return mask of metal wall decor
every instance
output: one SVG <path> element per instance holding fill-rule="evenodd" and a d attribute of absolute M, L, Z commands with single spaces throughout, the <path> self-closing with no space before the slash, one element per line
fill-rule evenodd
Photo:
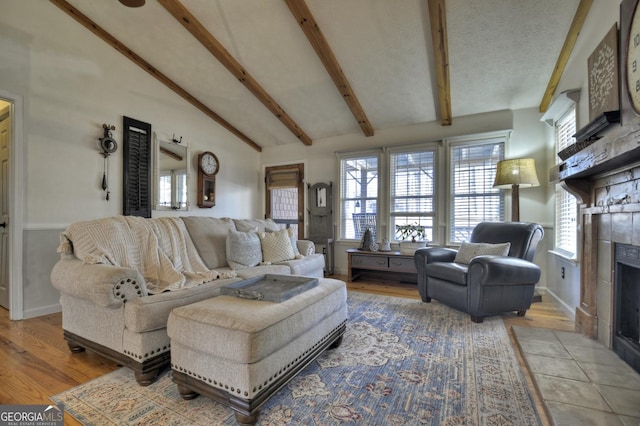
<path fill-rule="evenodd" d="M 117 145 L 116 141 L 112 138 L 112 131 L 115 130 L 115 126 L 111 125 L 103 124 L 103 137 L 99 138 L 100 146 L 102 150 L 101 154 L 104 158 L 103 163 L 103 174 L 101 186 L 102 189 L 105 193 L 105 200 L 109 201 L 110 196 L 110 192 L 108 188 L 108 160 L 109 156 L 117 150 Z"/>

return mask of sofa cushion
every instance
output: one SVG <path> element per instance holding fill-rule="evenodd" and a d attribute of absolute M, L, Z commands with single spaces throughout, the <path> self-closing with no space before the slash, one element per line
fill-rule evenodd
<path fill-rule="evenodd" d="M 261 232 L 274 232 L 280 230 L 279 225 L 275 223 L 272 219 L 233 219 L 237 231 L 246 232 L 254 231 Z"/>
<path fill-rule="evenodd" d="M 322 277 L 325 260 L 324 255 L 320 254 L 313 254 L 308 256 L 307 256 L 300 259 L 290 260 L 279 263 L 286 265 L 290 268 L 290 275 L 311 276 Z"/>
<path fill-rule="evenodd" d="M 482 255 L 491 255 L 504 256 L 508 255 L 510 247 L 510 243 L 488 244 L 490 243 L 469 243 L 463 242 L 458 251 L 454 260 L 457 263 L 468 264 L 474 257 Z"/>
<path fill-rule="evenodd" d="M 226 244 L 227 234 L 229 230 L 235 230 L 235 224 L 231 219 L 227 218 L 200 217 L 198 216 L 184 216 L 182 219 L 190 235 L 193 242 L 206 266 L 211 269 L 225 267 L 227 266 L 226 251 Z"/>
<path fill-rule="evenodd" d="M 262 260 L 266 263 L 275 263 L 284 261 L 294 259 L 295 255 L 292 246 L 289 234 L 289 230 L 285 229 L 274 232 L 259 232 L 258 234 L 262 250 Z"/>
<path fill-rule="evenodd" d="M 262 252 L 260 240 L 256 232 L 241 232 L 233 230 L 229 230 L 227 235 L 226 244 L 226 250 L 227 262 L 230 267 L 235 270 L 244 269 L 257 266 L 262 262 Z"/>
<path fill-rule="evenodd" d="M 239 278 L 231 278 L 213 281 L 199 286 L 172 292 L 167 292 L 134 299 L 125 303 L 124 314 L 124 321 L 126 329 L 132 332 L 138 332 L 140 333 L 165 328 L 171 310 L 177 307 L 183 306 L 213 297 L 218 294 L 218 289 L 223 286 L 242 280 Z"/>

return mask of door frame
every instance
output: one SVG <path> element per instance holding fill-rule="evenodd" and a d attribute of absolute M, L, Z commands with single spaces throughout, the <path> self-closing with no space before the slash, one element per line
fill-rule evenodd
<path fill-rule="evenodd" d="M 296 161 L 294 162 L 271 164 L 264 164 L 262 171 L 263 175 L 262 180 L 264 187 L 263 196 L 264 198 L 263 209 L 265 220 L 270 215 L 266 214 L 270 211 L 270 206 L 271 200 L 269 191 L 266 184 L 267 169 L 286 169 L 294 167 L 299 169 L 301 176 L 300 186 L 298 189 L 298 239 L 303 239 L 306 231 L 306 207 L 305 203 L 306 199 L 306 179 L 305 175 L 307 166 L 305 161 Z"/>
<path fill-rule="evenodd" d="M 9 235 L 9 314 L 10 320 L 20 320 L 24 319 L 23 292 L 23 276 L 22 272 L 23 258 L 23 221 L 25 190 L 24 151 L 23 97 L 18 95 L 7 92 L 0 88 L 0 97 L 11 104 L 11 121 L 9 180 L 8 186 L 9 192 L 8 198 L 10 206 Z"/>

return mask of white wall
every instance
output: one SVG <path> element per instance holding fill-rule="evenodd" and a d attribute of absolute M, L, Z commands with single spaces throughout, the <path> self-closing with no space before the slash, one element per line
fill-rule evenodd
<path fill-rule="evenodd" d="M 26 161 L 20 177 L 24 179 L 24 246 L 22 251 L 25 276 L 23 280 L 25 318 L 55 310 L 58 294 L 50 285 L 49 274 L 56 257 L 57 233 L 74 221 L 121 214 L 123 201 L 122 116 L 128 116 L 151 124 L 153 130 L 183 138 L 192 148 L 192 161 L 190 199 L 193 207 L 187 214 L 241 217 L 257 217 L 262 210 L 259 188 L 259 153 L 224 129 L 87 30 L 48 1 L 0 1 L 0 92 L 21 96 L 24 102 L 22 144 Z M 204 150 L 210 150 L 218 155 L 221 165 L 216 184 L 216 206 L 211 209 L 196 208 L 196 154 Z M 109 160 L 109 185 L 112 199 L 106 202 L 100 186 L 103 170 L 103 158 L 99 153 L 98 138 L 102 136 L 102 123 L 116 125 L 113 135 L 120 148 Z M 162 214 L 186 214 L 169 212 Z"/>
<path fill-rule="evenodd" d="M 372 146 L 393 146 L 461 135 L 508 129 L 514 130 L 508 156 L 531 156 L 535 158 L 542 187 L 521 190 L 521 215 L 523 220 L 537 221 L 545 225 L 547 249 L 552 237 L 553 200 L 551 186 L 546 184 L 548 170 L 555 159 L 548 128 L 541 124 L 536 109 L 498 112 L 467 117 L 455 117 L 452 127 L 443 127 L 438 123 L 428 123 L 396 129 L 378 130 L 372 139 L 358 134 L 313 141 L 313 146 L 290 145 L 265 149 L 261 155 L 236 138 L 71 19 L 50 2 L 0 0 L 0 92 L 16 94 L 23 98 L 24 198 L 24 229 L 25 310 L 35 313 L 47 311 L 47 303 L 57 303 L 51 290 L 46 265 L 31 266 L 29 262 L 54 258 L 55 246 L 51 235 L 73 221 L 122 213 L 122 147 L 110 160 L 111 201 L 105 201 L 100 186 L 102 162 L 97 145 L 103 123 L 115 124 L 114 138 L 122 145 L 122 115 L 151 123 L 154 130 L 167 134 L 175 134 L 191 145 L 193 157 L 202 150 L 214 151 L 222 163 L 217 182 L 217 206 L 210 210 L 194 208 L 187 214 L 244 217 L 260 217 L 264 212 L 264 193 L 261 171 L 265 165 L 305 162 L 307 183 L 338 181 L 335 152 Z M 583 96 L 579 106 L 579 128 L 588 122 L 588 89 L 586 67 L 588 56 L 619 17 L 619 0 L 595 0 L 557 91 L 582 87 Z M 558 291 L 572 306 L 579 287 L 577 274 L 570 272 Z M 336 267 L 339 272 L 346 272 L 345 244 L 336 246 Z M 195 167 L 192 166 L 190 199 L 195 206 Z M 547 259 L 535 258 L 545 268 Z M 550 262 L 548 269 L 560 267 Z M 556 277 L 559 272 L 555 270 L 548 275 Z"/>
<path fill-rule="evenodd" d="M 589 92 L 587 62 L 589 57 L 615 23 L 619 26 L 620 10 L 620 0 L 594 0 L 579 37 L 567 64 L 566 69 L 557 87 L 556 95 L 567 90 L 580 89 L 581 94 L 577 109 L 577 128 L 579 129 L 589 124 Z M 572 319 L 575 314 L 575 308 L 580 302 L 580 263 L 552 253 L 548 257 L 548 282 L 547 286 L 549 293 L 559 301 L 567 313 Z M 557 159 L 553 145 L 553 130 L 548 127 L 549 139 L 549 168 Z M 547 202 L 552 209 L 555 204 L 553 197 L 553 188 L 549 187 Z"/>
<path fill-rule="evenodd" d="M 540 115 L 535 108 L 515 111 L 501 111 L 471 116 L 454 118 L 452 126 L 441 126 L 439 122 L 435 122 L 393 129 L 377 130 L 374 136 L 369 138 L 359 134 L 316 140 L 311 147 L 292 145 L 264 149 L 261 156 L 263 165 L 306 161 L 306 179 L 309 184 L 332 181 L 335 185 L 339 180 L 338 161 L 334 152 L 371 148 L 376 147 L 412 144 L 463 135 L 513 129 L 512 140 L 507 152 L 507 157 L 525 156 L 535 158 L 541 183 L 541 188 L 523 189 L 521 193 L 521 220 L 539 222 L 545 226 L 552 222 L 552 215 L 546 202 L 547 182 L 546 138 L 544 124 L 539 121 Z M 347 258 L 345 250 L 354 247 L 354 243 L 337 241 L 335 249 L 335 269 L 337 273 L 347 274 Z M 545 270 L 546 256 L 536 256 L 536 262 Z M 545 287 L 545 275 L 538 286 Z M 339 222 L 338 218 L 334 217 L 336 227 Z M 336 193 L 333 201 L 337 201 Z M 546 252 L 544 246 L 541 251 Z"/>

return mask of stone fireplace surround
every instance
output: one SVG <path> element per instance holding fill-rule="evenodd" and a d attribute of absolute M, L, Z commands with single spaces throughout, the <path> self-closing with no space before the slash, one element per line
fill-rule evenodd
<path fill-rule="evenodd" d="M 612 349 L 614 317 L 614 284 L 615 248 L 617 243 L 640 246 L 640 118 L 635 118 L 622 126 L 617 125 L 599 140 L 570 157 L 563 163 L 551 169 L 550 177 L 552 182 L 559 182 L 579 200 L 582 225 L 579 244 L 581 256 L 580 304 L 576 309 L 576 331 L 599 341 L 607 348 Z"/>

